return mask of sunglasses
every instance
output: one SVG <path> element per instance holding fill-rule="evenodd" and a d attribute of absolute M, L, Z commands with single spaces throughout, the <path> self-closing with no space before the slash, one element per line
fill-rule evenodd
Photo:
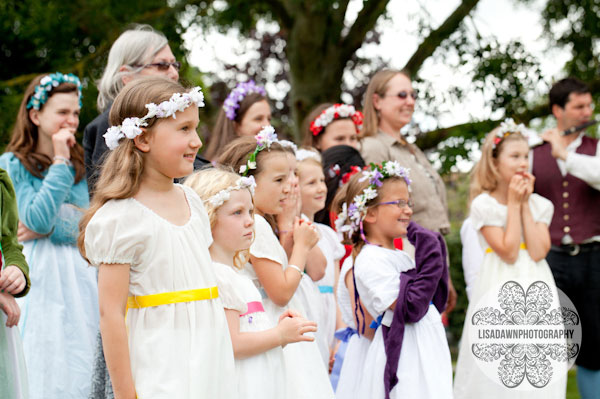
<path fill-rule="evenodd" d="M 158 69 L 160 71 L 167 71 L 172 65 L 175 69 L 175 70 L 179 71 L 181 67 L 181 63 L 177 61 L 173 62 L 166 62 L 162 61 L 164 62 L 153 63 L 142 65 L 133 65 L 136 67 L 140 67 L 145 68 L 154 67 Z"/>
<path fill-rule="evenodd" d="M 410 98 L 411 96 L 413 100 L 416 100 L 418 96 L 418 92 L 416 91 L 406 92 L 408 91 L 399 91 L 395 96 L 399 97 L 397 98 L 406 99 L 410 94 Z"/>
<path fill-rule="evenodd" d="M 396 205 L 398 208 L 402 209 L 407 207 L 411 209 L 415 206 L 412 200 L 408 200 L 408 201 L 400 199 L 395 201 L 383 202 L 376 205 Z"/>

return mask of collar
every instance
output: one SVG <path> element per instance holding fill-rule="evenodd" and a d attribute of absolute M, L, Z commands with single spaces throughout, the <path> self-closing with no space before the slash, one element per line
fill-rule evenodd
<path fill-rule="evenodd" d="M 575 140 L 573 141 L 566 147 L 567 151 L 571 152 L 575 152 L 578 147 L 582 144 L 582 140 L 585 133 L 584 132 L 580 132 Z"/>
<path fill-rule="evenodd" d="M 400 141 L 393 137 L 385 133 L 380 130 L 379 132 L 378 130 L 378 137 L 377 135 L 378 140 L 382 141 L 386 146 L 391 146 L 395 144 L 402 145 L 403 145 Z"/>

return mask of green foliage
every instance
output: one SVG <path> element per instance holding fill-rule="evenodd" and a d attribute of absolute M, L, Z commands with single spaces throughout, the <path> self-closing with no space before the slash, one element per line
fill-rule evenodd
<path fill-rule="evenodd" d="M 38 74 L 54 72 L 73 73 L 81 78 L 83 85 L 83 105 L 80 121 L 80 130 L 99 113 L 96 108 L 97 89 L 94 81 L 100 77 L 111 45 L 123 30 L 135 23 L 148 23 L 166 35 L 176 56 L 183 60 L 184 50 L 181 44 L 180 34 L 182 30 L 177 18 L 184 5 L 169 6 L 170 2 L 163 0 L 134 0 L 125 2 L 112 0 L 102 0 L 61 2 L 53 0 L 0 1 L 0 38 L 0 108 L 4 111 L 0 116 L 0 147 L 4 147 L 10 136 L 16 113 L 26 86 Z"/>

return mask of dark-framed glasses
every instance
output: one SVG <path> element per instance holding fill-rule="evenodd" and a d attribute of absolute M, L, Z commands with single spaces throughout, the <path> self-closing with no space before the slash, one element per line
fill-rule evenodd
<path fill-rule="evenodd" d="M 399 208 L 402 209 L 407 207 L 408 208 L 413 209 L 414 205 L 413 201 L 411 200 L 405 201 L 407 200 L 400 199 L 400 200 L 384 202 L 377 204 L 378 205 L 395 205 Z"/>
<path fill-rule="evenodd" d="M 158 69 L 160 71 L 167 71 L 172 65 L 175 69 L 175 70 L 179 71 L 181 67 L 181 63 L 177 61 L 171 62 L 166 62 L 162 61 L 164 62 L 153 63 L 142 65 L 133 65 L 136 67 L 140 67 L 145 68 L 154 67 Z"/>

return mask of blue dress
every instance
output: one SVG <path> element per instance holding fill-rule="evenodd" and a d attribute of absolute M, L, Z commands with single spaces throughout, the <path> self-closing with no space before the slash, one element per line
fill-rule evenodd
<path fill-rule="evenodd" d="M 28 372 L 30 398 L 58 399 L 85 398 L 89 394 L 96 333 L 99 324 L 96 272 L 81 256 L 76 246 L 79 221 L 83 210 L 90 205 L 86 181 L 82 180 L 75 185 L 75 172 L 73 167 L 61 164 L 50 166 L 43 174 L 43 179 L 33 176 L 12 153 L 5 153 L 0 158 L 0 167 L 8 171 L 15 188 L 20 220 L 30 229 L 46 237 L 23 243 L 25 255 L 30 268 L 31 289 L 28 295 L 18 301 L 21 308 L 21 318 L 19 323 Z"/>

